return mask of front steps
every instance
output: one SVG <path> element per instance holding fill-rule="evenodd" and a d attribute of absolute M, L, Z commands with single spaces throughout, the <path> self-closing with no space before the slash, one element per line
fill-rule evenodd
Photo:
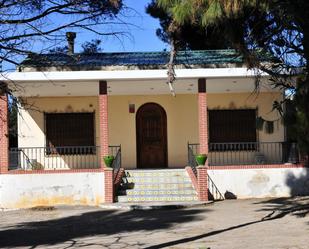
<path fill-rule="evenodd" d="M 185 169 L 165 169 L 159 170 L 156 169 L 152 170 L 126 170 L 125 174 L 117 194 L 117 198 L 118 202 L 179 202 L 198 201 L 197 194 Z"/>

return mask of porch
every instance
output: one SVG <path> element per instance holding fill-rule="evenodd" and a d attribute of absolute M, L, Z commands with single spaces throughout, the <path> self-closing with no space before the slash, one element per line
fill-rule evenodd
<path fill-rule="evenodd" d="M 178 97 L 174 98 L 168 94 L 168 86 L 159 79 L 116 80 L 102 81 L 64 81 L 51 84 L 44 82 L 23 83 L 24 91 L 15 93 L 25 104 L 19 107 L 18 126 L 18 148 L 10 148 L 10 169 L 45 169 L 49 170 L 62 169 L 92 169 L 103 168 L 102 156 L 108 154 L 117 155 L 107 145 L 121 145 L 121 159 L 121 166 L 126 169 L 143 168 L 183 168 L 188 165 L 188 141 L 197 142 L 202 145 L 192 149 L 197 153 L 206 153 L 209 157 L 208 164 L 215 166 L 242 164 L 273 164 L 291 162 L 290 158 L 285 158 L 286 152 L 290 147 L 286 145 L 284 127 L 280 121 L 278 113 L 271 112 L 272 102 L 282 100 L 282 93 L 271 88 L 265 83 L 258 95 L 251 95 L 254 88 L 254 79 L 245 77 L 221 78 L 217 76 L 209 79 L 201 78 L 178 78 L 174 86 Z M 262 117 L 266 120 L 277 120 L 271 134 L 256 128 L 256 117 Z"/>
<path fill-rule="evenodd" d="M 9 153 L 9 170 L 53 170 L 86 169 L 99 169 L 101 166 L 100 150 L 99 146 L 66 146 L 64 147 L 36 147 L 10 148 Z M 290 164 L 298 164 L 300 161 L 299 151 L 296 143 L 280 142 L 261 142 L 259 143 L 209 143 L 208 164 L 210 166 L 221 167 L 233 165 L 267 165 Z M 122 167 L 122 156 L 121 145 L 109 146 L 109 155 L 114 156 L 113 168 L 118 169 Z M 193 144 L 187 143 L 187 164 L 184 166 L 196 166 L 195 155 L 200 153 L 199 144 Z"/>
<path fill-rule="evenodd" d="M 257 115 L 270 120 L 277 120 L 276 113 L 270 111 L 272 101 L 282 99 L 281 93 L 272 91 L 263 91 L 256 97 L 251 95 L 253 81 L 238 79 L 236 84 L 227 79 L 221 80 L 225 83 L 218 89 L 219 80 L 208 80 L 202 79 L 177 81 L 178 93 L 176 99 L 166 93 L 166 89 L 162 92 L 138 87 L 134 82 L 116 81 L 87 82 L 87 87 L 77 82 L 73 83 L 64 82 L 62 86 L 35 83 L 25 86 L 23 99 L 35 109 L 21 106 L 18 119 L 19 147 L 2 150 L 8 147 L 5 129 L 1 129 L 1 176 L 7 191 L 5 198 L 6 207 L 26 207 L 40 204 L 83 203 L 94 205 L 99 203 L 115 201 L 115 187 L 123 175 L 117 174 L 143 165 L 138 165 L 138 131 L 146 130 L 143 136 L 151 142 L 160 141 L 159 148 L 166 152 L 166 168 L 180 168 L 183 175 L 181 186 L 191 186 L 191 194 L 196 192 L 196 198 L 205 201 L 209 196 L 207 191 L 218 190 L 223 194 L 227 190 L 231 190 L 241 198 L 274 195 L 278 196 L 290 194 L 285 182 L 290 173 L 298 176 L 307 171 L 299 163 L 297 145 L 285 142 L 284 127 L 279 121 L 271 134 L 255 128 Z M 260 173 L 273 179 L 267 187 L 254 186 L 251 190 L 246 187 L 255 176 Z M 208 168 L 196 169 L 194 157 L 198 153 L 208 153 Z M 108 154 L 116 156 L 112 170 L 107 170 L 101 157 Z M 139 86 L 147 85 L 148 87 L 165 86 L 162 81 L 138 82 Z M 141 118 L 147 120 L 145 128 L 138 129 L 138 115 L 144 113 Z M 9 187 L 18 184 L 14 199 L 9 193 Z M 167 177 L 165 187 L 174 186 L 173 179 Z M 188 165 L 198 172 L 190 176 Z M 164 132 L 166 132 L 165 148 L 161 143 Z M 40 86 L 44 88 L 38 97 L 36 91 Z M 221 138 L 230 140 L 225 142 L 214 142 Z M 7 127 L 7 122 L 2 118 L 2 127 Z M 230 85 L 230 92 L 221 89 Z M 272 189 L 283 186 L 274 194 Z M 2 101 L 4 111 L 8 102 Z M 243 141 L 237 142 L 237 136 Z M 167 192 L 176 191 L 167 188 Z M 131 194 L 140 193 L 135 190 Z M 146 94 L 149 90 L 155 92 Z M 227 178 L 229 183 L 224 185 Z M 124 87 L 128 88 L 123 92 Z"/>

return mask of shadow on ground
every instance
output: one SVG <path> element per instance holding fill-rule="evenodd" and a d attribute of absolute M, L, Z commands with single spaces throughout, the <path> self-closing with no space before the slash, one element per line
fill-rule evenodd
<path fill-rule="evenodd" d="M 258 202 L 255 204 L 263 204 L 263 208 L 259 211 L 266 211 L 270 212 L 266 218 L 274 217 L 280 218 L 285 216 L 289 214 L 293 215 L 297 217 L 304 217 L 309 214 L 309 168 L 305 168 L 304 172 L 301 175 L 297 176 L 291 173 L 288 174 L 286 180 L 286 184 L 289 188 L 291 198 L 281 198 L 271 199 L 264 201 Z"/>
<path fill-rule="evenodd" d="M 260 219 L 249 222 L 238 224 L 225 228 L 212 231 L 194 236 L 176 240 L 147 247 L 144 249 L 154 249 L 165 248 L 185 243 L 189 243 L 197 240 L 202 239 L 209 237 L 226 232 L 250 226 L 256 224 L 266 222 L 270 222 L 282 218 L 288 214 L 292 213 L 298 217 L 305 217 L 309 212 L 309 197 L 304 197 L 300 198 L 282 198 L 272 199 L 265 201 L 257 202 L 253 204 L 258 204 L 263 205 L 263 209 L 259 209 L 256 211 L 267 211 L 270 213 L 264 217 Z"/>
<path fill-rule="evenodd" d="M 305 216 L 309 215 L 309 196 L 305 197 L 283 198 L 270 199 L 265 201 L 258 202 L 255 204 L 262 204 L 264 205 L 262 209 L 258 210 L 259 211 L 267 211 L 270 213 L 264 218 L 281 218 L 285 216 L 290 214 L 299 218 L 305 217 Z"/>
<path fill-rule="evenodd" d="M 74 241 L 75 238 L 80 238 L 89 236 L 104 235 L 116 235 L 123 232 L 146 231 L 154 231 L 160 229 L 167 229 L 174 225 L 193 221 L 197 219 L 201 219 L 200 212 L 208 212 L 204 208 L 203 211 L 196 209 L 179 209 L 177 210 L 165 210 L 131 211 L 122 212 L 110 210 L 103 210 L 92 212 L 84 213 L 80 215 L 61 218 L 52 220 L 21 223 L 0 232 L 0 247 L 7 247 L 30 246 L 33 248 L 40 245 L 52 245 L 69 241 Z M 44 211 L 40 213 L 44 216 Z"/>

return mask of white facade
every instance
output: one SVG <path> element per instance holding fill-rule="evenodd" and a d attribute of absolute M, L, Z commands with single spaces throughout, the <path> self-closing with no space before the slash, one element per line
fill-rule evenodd
<path fill-rule="evenodd" d="M 208 174 L 214 182 L 221 193 L 224 194 L 228 191 L 240 199 L 253 198 L 276 197 L 286 197 L 300 195 L 309 195 L 309 168 L 296 168 L 291 165 L 291 168 L 284 168 L 238 169 L 218 169 L 208 170 Z"/>
<path fill-rule="evenodd" d="M 98 205 L 104 202 L 104 172 L 72 172 L 68 173 L 62 172 L 63 173 L 25 174 L 8 174 L 0 175 L 0 210 L 22 208 L 26 208 L 36 206 L 49 206 L 66 204 L 67 205 Z"/>

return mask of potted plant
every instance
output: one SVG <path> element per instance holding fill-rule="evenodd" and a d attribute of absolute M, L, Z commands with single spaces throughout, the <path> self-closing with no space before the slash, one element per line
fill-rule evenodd
<path fill-rule="evenodd" d="M 207 155 L 205 154 L 197 154 L 196 156 L 195 154 L 195 159 L 199 167 L 200 166 L 204 166 L 207 159 Z"/>
<path fill-rule="evenodd" d="M 108 156 L 104 156 L 103 159 L 105 163 L 106 167 L 111 168 L 114 160 L 114 156 L 110 155 L 106 155 Z"/>

